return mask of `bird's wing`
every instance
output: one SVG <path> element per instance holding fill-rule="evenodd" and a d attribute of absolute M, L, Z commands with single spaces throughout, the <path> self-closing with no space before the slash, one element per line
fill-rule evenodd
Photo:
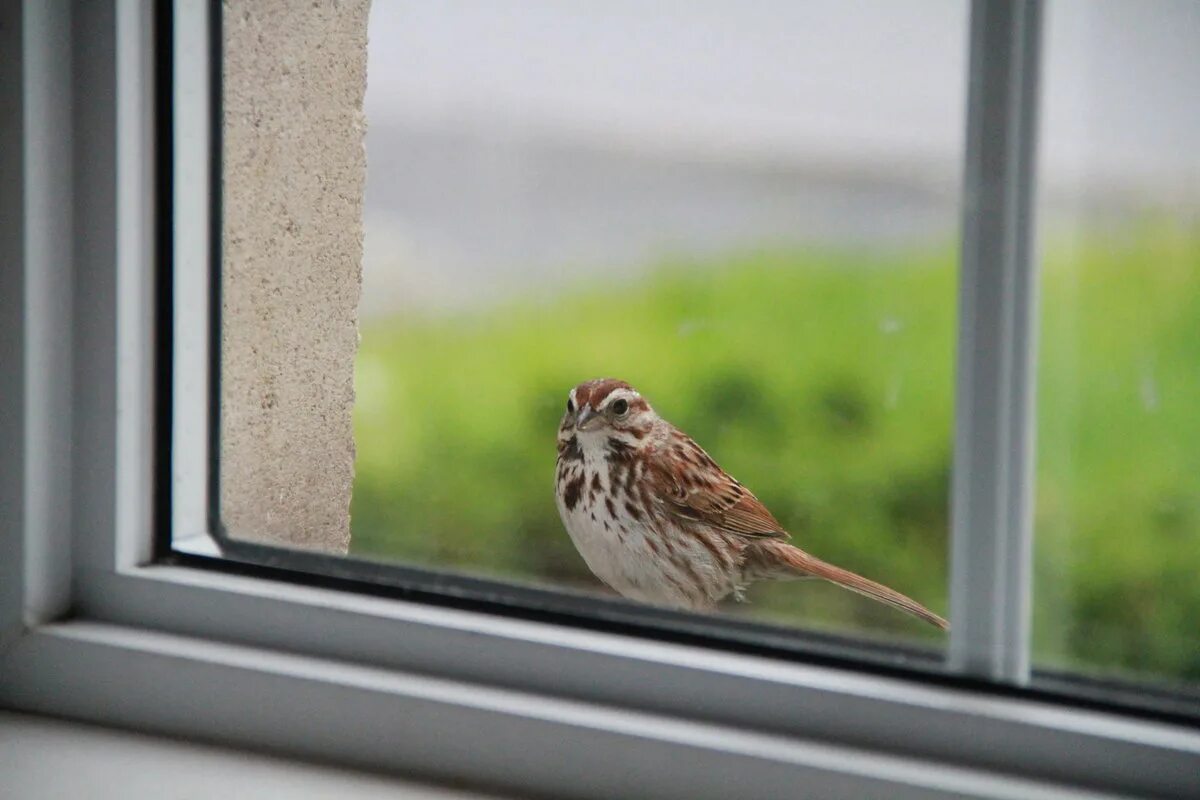
<path fill-rule="evenodd" d="M 654 460 L 661 466 L 653 477 L 659 496 L 663 498 L 668 511 L 674 515 L 697 521 L 726 532 L 746 537 L 788 539 L 788 534 L 765 506 L 747 489 L 724 471 L 691 439 L 679 432 L 670 456 Z"/>

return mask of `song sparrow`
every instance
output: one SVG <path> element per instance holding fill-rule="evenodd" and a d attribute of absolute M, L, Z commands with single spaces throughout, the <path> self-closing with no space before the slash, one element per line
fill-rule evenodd
<path fill-rule="evenodd" d="M 883 585 L 823 561 L 788 543 L 789 535 L 751 491 L 722 470 L 707 453 L 688 436 L 657 415 L 643 397 L 627 383 L 611 378 L 582 382 L 570 392 L 557 437 L 556 502 L 565 527 L 593 574 L 626 598 L 684 609 L 706 610 L 731 593 L 740 600 L 744 587 L 757 580 L 819 577 L 947 629 L 947 622 L 915 601 Z"/>

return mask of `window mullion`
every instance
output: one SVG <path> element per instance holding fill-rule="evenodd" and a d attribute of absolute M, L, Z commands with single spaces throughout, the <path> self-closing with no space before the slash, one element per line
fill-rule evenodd
<path fill-rule="evenodd" d="M 970 64 L 964 180 L 964 213 L 959 302 L 955 453 L 952 499 L 951 665 L 966 673 L 1003 682 L 1024 683 L 1029 675 L 1032 499 L 1035 376 L 1036 270 L 1032 255 L 1035 139 L 1042 8 L 1037 0 L 974 0 L 970 25 Z"/>

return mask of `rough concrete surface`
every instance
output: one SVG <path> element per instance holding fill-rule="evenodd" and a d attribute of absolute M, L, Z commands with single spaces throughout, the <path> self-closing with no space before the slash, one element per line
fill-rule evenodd
<path fill-rule="evenodd" d="M 362 205 L 365 171 L 363 102 L 366 77 L 369 0 L 227 0 L 223 5 L 223 236 L 221 422 L 221 502 L 223 523 L 232 537 L 325 551 L 345 552 L 349 544 L 349 509 L 355 454 L 351 420 L 362 249 Z"/>

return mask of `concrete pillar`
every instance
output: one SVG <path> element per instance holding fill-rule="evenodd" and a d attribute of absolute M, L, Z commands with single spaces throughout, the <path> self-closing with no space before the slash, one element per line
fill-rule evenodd
<path fill-rule="evenodd" d="M 231 537 L 331 552 L 346 552 L 349 544 L 349 507 L 355 455 L 351 418 L 361 276 L 363 191 L 365 176 L 363 99 L 366 79 L 369 0 L 325 0 L 316 3 L 291 0 L 227 0 L 223 4 L 223 218 L 221 432 L 221 517 Z"/>

